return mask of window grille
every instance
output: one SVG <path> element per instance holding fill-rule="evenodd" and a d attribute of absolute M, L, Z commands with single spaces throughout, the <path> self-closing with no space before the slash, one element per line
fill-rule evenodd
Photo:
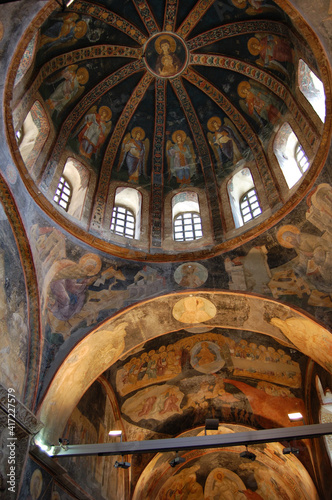
<path fill-rule="evenodd" d="M 190 241 L 200 239 L 203 235 L 201 218 L 199 214 L 194 212 L 185 212 L 179 214 L 174 218 L 173 227 L 173 233 L 175 241 Z"/>
<path fill-rule="evenodd" d="M 255 218 L 259 216 L 262 212 L 257 195 L 256 190 L 254 189 L 250 189 L 241 197 L 240 202 L 240 209 L 244 224 Z"/>
<path fill-rule="evenodd" d="M 129 238 L 133 239 L 135 234 L 135 218 L 133 212 L 127 208 L 122 206 L 116 205 L 113 209 L 110 230 L 112 233 Z"/>
<path fill-rule="evenodd" d="M 56 192 L 53 199 L 55 203 L 62 207 L 65 211 L 68 211 L 68 209 L 70 202 L 72 194 L 72 188 L 64 176 L 61 176 L 57 187 Z"/>

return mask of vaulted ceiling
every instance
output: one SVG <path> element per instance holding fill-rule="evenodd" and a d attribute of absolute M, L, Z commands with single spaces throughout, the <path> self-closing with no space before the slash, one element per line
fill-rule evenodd
<path fill-rule="evenodd" d="M 3 104 L 6 139 L 3 154 L 0 275 L 0 300 L 4 304 L 1 361 L 4 366 L 1 383 L 14 385 L 24 404 L 45 424 L 38 439 L 49 446 L 63 436 L 73 443 L 110 441 L 109 428 L 120 428 L 126 441 L 203 434 L 205 418 L 217 417 L 222 424 L 219 433 L 290 426 L 288 411 L 301 411 L 309 424 L 318 421 L 318 377 L 329 385 L 332 371 L 331 222 L 332 207 L 329 167 L 324 168 L 331 140 L 330 64 L 315 33 L 294 8 L 285 0 L 125 0 L 75 1 L 63 12 L 55 2 L 27 8 L 28 16 L 19 31 L 14 20 L 19 8 L 5 6 L 10 13 L 5 40 L 7 53 Z M 223 487 L 229 498 L 318 499 L 319 460 L 329 463 L 312 442 L 300 441 L 301 456 L 283 456 L 284 442 L 251 447 L 257 456 L 255 463 L 238 457 L 244 447 L 186 452 L 182 466 L 172 469 L 168 464 L 174 453 L 130 457 L 130 471 L 114 470 L 112 457 L 58 460 L 67 470 L 66 481 L 83 488 L 76 498 L 191 499 L 221 498 Z M 284 123 L 289 123 L 306 152 L 311 167 L 290 190 L 274 154 L 275 139 Z M 140 238 L 128 239 L 112 234 L 109 229 L 116 189 L 133 188 L 142 196 Z M 174 243 L 172 232 L 172 200 L 175 195 L 189 192 L 198 195 L 204 237 L 192 242 Z M 250 171 L 259 194 L 263 214 L 257 219 L 236 228 L 230 192 L 233 175 Z M 299 90 L 299 64 L 302 59 L 325 85 L 326 115 L 324 123 Z M 76 164 L 79 207 L 74 214 L 64 211 L 52 198 L 68 159 Z M 29 458 L 22 484 L 23 494 L 30 495 L 33 479 L 40 475 L 44 497 L 53 472 Z M 60 478 L 51 491 L 67 500 Z"/>

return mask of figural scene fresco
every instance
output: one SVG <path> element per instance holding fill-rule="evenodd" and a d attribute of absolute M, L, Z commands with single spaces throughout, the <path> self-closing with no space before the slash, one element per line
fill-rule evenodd
<path fill-rule="evenodd" d="M 31 500 L 331 500 L 332 453 L 332 301 L 331 60 L 332 2 L 325 0 L 314 4 L 306 0 L 44 0 L 0 0 L 0 115 L 0 397 L 0 490 L 6 499 Z"/>

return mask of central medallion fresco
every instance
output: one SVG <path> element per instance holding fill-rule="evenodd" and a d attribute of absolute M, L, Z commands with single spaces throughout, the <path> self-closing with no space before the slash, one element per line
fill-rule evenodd
<path fill-rule="evenodd" d="M 149 71 L 155 76 L 165 78 L 171 78 L 179 75 L 183 71 L 187 64 L 188 58 L 188 51 L 182 39 L 179 37 L 169 33 L 160 33 L 154 36 L 147 41 L 144 53 L 144 60 Z"/>

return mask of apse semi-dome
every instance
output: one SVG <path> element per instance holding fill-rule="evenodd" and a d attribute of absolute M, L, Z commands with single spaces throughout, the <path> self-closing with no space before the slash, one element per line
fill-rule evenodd
<path fill-rule="evenodd" d="M 211 0 L 131 0 L 124 3 L 107 0 L 96 2 L 75 0 L 64 11 L 50 3 L 38 15 L 18 46 L 7 82 L 5 106 L 9 142 L 24 183 L 40 207 L 71 233 L 95 247 L 123 257 L 154 260 L 200 258 L 233 248 L 280 220 L 308 192 L 325 161 L 323 143 L 330 140 L 330 72 L 323 50 L 314 34 L 297 12 L 286 1 L 242 0 L 215 1 Z"/>

